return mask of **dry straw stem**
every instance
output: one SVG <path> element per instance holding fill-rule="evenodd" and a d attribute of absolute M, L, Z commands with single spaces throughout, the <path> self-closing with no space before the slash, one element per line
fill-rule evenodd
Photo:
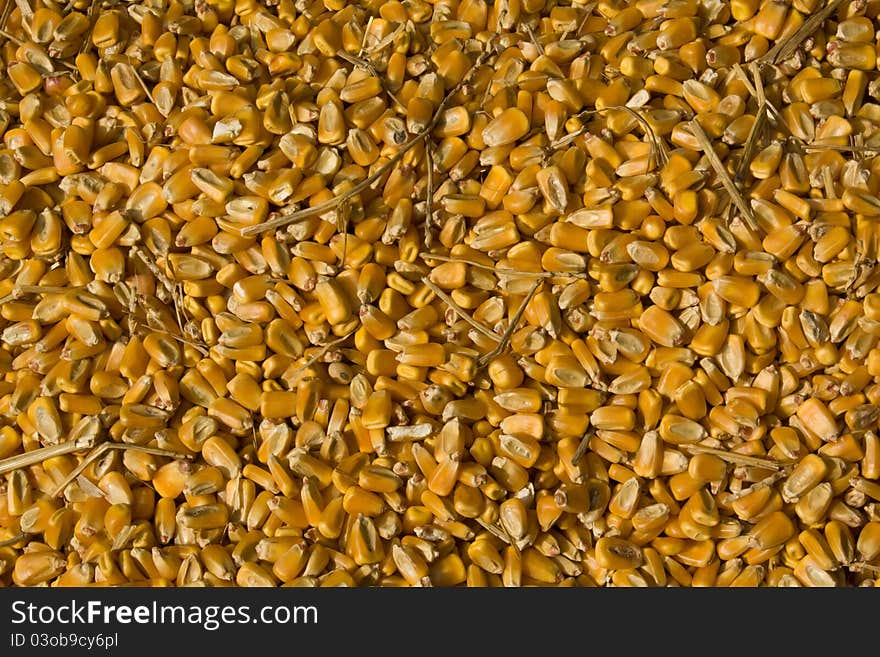
<path fill-rule="evenodd" d="M 744 147 L 743 154 L 739 162 L 734 179 L 735 183 L 742 183 L 752 160 L 759 141 L 766 137 L 767 118 L 772 106 L 766 98 L 763 86 L 760 69 L 753 63 L 749 66 L 754 80 L 754 86 L 749 85 L 749 90 L 758 103 L 756 118 L 751 128 Z M 742 79 L 749 81 L 743 70 L 737 65 Z M 776 120 L 776 123 L 785 126 L 784 122 Z"/>
<path fill-rule="evenodd" d="M 12 0 L 6 0 L 3 4 L 3 8 L 0 12 L 0 29 L 5 30 L 5 26 L 9 16 L 11 13 L 13 8 L 13 4 Z"/>
<path fill-rule="evenodd" d="M 712 167 L 746 222 L 754 230 L 759 230 L 751 210 L 739 190 L 731 179 L 724 166 L 714 149 L 710 140 L 696 119 L 689 122 L 692 133 L 697 139 Z"/>
<path fill-rule="evenodd" d="M 823 183 L 826 197 L 832 199 L 838 197 L 835 189 L 835 183 L 833 174 L 829 166 L 823 166 L 821 170 Z"/>
<path fill-rule="evenodd" d="M 77 474 L 76 481 L 82 491 L 90 497 L 104 497 L 105 495 L 104 491 L 82 474 Z M 58 493 L 56 493 L 55 497 L 57 497 Z"/>
<path fill-rule="evenodd" d="M 191 340 L 188 340 L 176 334 L 166 330 L 150 326 L 147 324 L 138 321 L 137 325 L 146 329 L 167 335 L 173 339 L 189 346 L 195 349 L 205 356 L 209 355 L 209 350 L 203 346 Z"/>
<path fill-rule="evenodd" d="M 136 245 L 131 247 L 130 252 L 138 257 L 147 267 L 150 272 L 159 280 L 169 293 L 173 293 L 173 285 L 162 270 L 158 266 L 149 254 Z"/>
<path fill-rule="evenodd" d="M 372 62 L 359 56 L 355 56 L 341 49 L 336 52 L 336 56 L 354 65 L 365 69 L 373 76 L 380 80 L 382 90 L 393 102 L 402 107 L 404 106 L 396 96 L 385 87 L 383 76 L 377 70 Z"/>
<path fill-rule="evenodd" d="M 178 299 L 179 289 L 166 275 L 147 252 L 135 245 L 131 247 L 130 251 L 135 255 L 146 265 L 149 270 L 163 286 L 170 295 L 180 333 L 184 335 L 183 325 L 180 308 L 183 302 Z"/>
<path fill-rule="evenodd" d="M 792 133 L 787 123 L 782 117 L 780 112 L 776 107 L 766 96 L 763 77 L 763 69 L 755 61 L 748 63 L 754 84 L 749 80 L 748 76 L 739 64 L 734 65 L 736 75 L 745 83 L 749 92 L 756 100 L 758 104 L 756 119 L 748 138 L 752 139 L 752 133 L 761 135 L 765 141 L 768 136 L 768 121 L 772 122 L 776 128 L 788 134 L 789 138 L 802 147 L 806 144 L 802 139 Z M 740 165 L 748 166 L 752 159 L 753 151 L 746 150 Z M 750 145 L 748 141 L 745 146 L 747 150 Z"/>
<path fill-rule="evenodd" d="M 55 498 L 61 495 L 66 488 L 73 480 L 78 478 L 85 469 L 87 467 L 98 458 L 107 451 L 107 442 L 95 448 L 90 452 L 83 459 L 56 487 L 52 492 L 50 497 Z"/>
<path fill-rule="evenodd" d="M 25 533 L 20 533 L 8 539 L 0 541 L 0 548 L 11 546 L 25 539 L 28 535 Z"/>
<path fill-rule="evenodd" d="M 64 294 L 79 288 L 71 287 L 52 286 L 44 285 L 18 285 L 13 290 L 13 294 L 14 298 L 19 298 L 24 295 L 31 294 Z"/>
<path fill-rule="evenodd" d="M 784 478 L 787 474 L 787 470 L 783 469 L 778 471 L 767 477 L 735 493 L 731 493 L 724 498 L 724 503 L 729 504 L 740 499 L 745 497 L 758 490 L 769 487 Z"/>
<path fill-rule="evenodd" d="M 779 111 L 764 95 L 763 85 L 759 91 L 741 65 L 737 63 L 732 66 L 732 69 L 737 78 L 743 82 L 747 90 L 751 96 L 759 100 L 759 105 L 764 105 L 767 113 L 777 126 L 786 131 L 788 131 L 787 125 L 781 116 Z M 753 67 L 749 67 L 753 72 L 760 69 Z M 758 82 L 762 85 L 764 83 Z"/>
<path fill-rule="evenodd" d="M 542 44 L 538 40 L 535 35 L 534 31 L 531 25 L 525 23 L 524 28 L 530 40 L 536 48 L 540 55 L 545 56 L 545 51 Z"/>
<path fill-rule="evenodd" d="M 856 572 L 864 571 L 874 573 L 880 573 L 880 566 L 862 561 L 858 561 L 848 564 L 847 566 L 851 571 Z"/>
<path fill-rule="evenodd" d="M 575 466 L 578 462 L 586 453 L 590 440 L 594 434 L 594 428 L 589 428 L 581 440 L 574 454 L 571 459 L 571 465 Z"/>
<path fill-rule="evenodd" d="M 880 153 L 880 147 L 873 147 L 862 145 L 847 145 L 825 144 L 817 144 L 816 143 L 803 145 L 804 150 L 813 151 L 824 151 L 829 150 L 842 152 L 861 153 Z"/>
<path fill-rule="evenodd" d="M 110 549 L 113 551 L 124 549 L 129 546 L 131 540 L 134 534 L 136 527 L 135 525 L 130 524 L 123 527 L 115 537 Z"/>
<path fill-rule="evenodd" d="M 768 106 L 762 103 L 758 108 L 755 120 L 751 128 L 744 146 L 743 154 L 739 162 L 735 176 L 735 181 L 740 182 L 744 181 L 749 165 L 752 160 L 758 141 L 759 135 L 766 124 Z"/>
<path fill-rule="evenodd" d="M 844 0 L 835 0 L 813 14 L 796 30 L 786 39 L 778 43 L 756 61 L 761 65 L 772 64 L 785 60 L 791 56 L 805 39 L 811 35 L 843 4 Z"/>
<path fill-rule="evenodd" d="M 67 475 L 51 494 L 52 498 L 58 497 L 74 479 L 78 478 L 88 465 L 110 450 L 137 451 L 143 452 L 149 454 L 183 460 L 194 460 L 191 455 L 186 454 L 175 451 L 135 444 L 107 442 L 95 447 L 79 464 L 73 471 Z"/>
<path fill-rule="evenodd" d="M 668 160 L 668 154 L 665 145 L 657 136 L 650 124 L 636 109 L 623 105 L 615 105 L 599 109 L 590 109 L 582 111 L 573 118 L 579 118 L 612 110 L 621 110 L 628 113 L 639 122 L 645 131 L 651 146 L 648 163 L 649 171 L 654 157 L 662 165 Z M 584 126 L 551 143 L 550 148 L 556 150 L 571 143 L 581 136 L 590 131 L 588 126 Z"/>
<path fill-rule="evenodd" d="M 38 464 L 50 458 L 64 455 L 92 447 L 95 439 L 87 437 L 78 440 L 40 448 L 21 454 L 13 456 L 0 460 L 0 475 L 6 474 L 12 471 Z"/>
<path fill-rule="evenodd" d="M 12 301 L 21 299 L 30 294 L 64 294 L 76 289 L 82 289 L 73 286 L 69 287 L 30 285 L 18 285 L 12 288 L 12 292 L 0 298 L 0 305 Z"/>
<path fill-rule="evenodd" d="M 476 518 L 477 523 L 497 538 L 508 544 L 513 545 L 514 543 L 509 536 L 506 531 L 494 524 L 487 522 L 481 518 Z"/>
<path fill-rule="evenodd" d="M 634 109 L 625 105 L 623 106 L 614 106 L 607 108 L 622 110 L 628 113 L 640 123 L 645 131 L 649 139 L 652 148 L 649 154 L 648 165 L 648 172 L 655 157 L 661 165 L 666 163 L 668 159 L 668 155 L 665 145 L 657 136 L 650 124 L 641 114 Z"/>
<path fill-rule="evenodd" d="M 0 35 L 15 44 L 19 46 L 25 45 L 23 41 L 10 33 L 4 30 L 0 30 Z"/>
<path fill-rule="evenodd" d="M 433 209 L 434 183 L 434 167 L 433 156 L 431 152 L 431 148 L 426 148 L 425 153 L 427 165 L 427 181 L 424 235 L 423 243 L 426 248 L 430 248 L 432 243 L 432 234 L 431 230 L 434 216 Z"/>
<path fill-rule="evenodd" d="M 485 336 L 497 342 L 501 341 L 501 337 L 484 325 L 473 318 L 447 294 L 426 276 L 421 280 L 434 294 L 455 311 L 457 315 Z"/>
<path fill-rule="evenodd" d="M 560 277 L 587 278 L 586 273 L 570 272 L 544 271 L 538 272 L 526 271 L 503 267 L 492 266 L 475 260 L 459 257 L 422 252 L 418 255 L 426 262 L 431 259 L 443 262 L 463 263 L 472 266 L 504 275 L 543 279 Z"/>
<path fill-rule="evenodd" d="M 357 329 L 354 329 L 348 333 L 322 346 L 315 354 L 311 356 L 300 366 L 292 372 L 292 378 L 297 378 L 295 377 L 310 367 L 326 354 L 332 348 L 342 343 L 354 334 Z"/>
<path fill-rule="evenodd" d="M 397 36 L 407 29 L 411 29 L 413 27 L 412 22 L 408 21 L 405 23 L 401 23 L 395 30 L 373 45 L 368 48 L 362 48 L 361 55 L 364 52 L 371 54 L 382 51 L 387 45 L 392 43 Z M 365 30 L 365 40 L 368 33 L 369 33 L 369 26 L 373 19 L 372 16 Z"/>
<path fill-rule="evenodd" d="M 777 470 L 782 468 L 782 465 L 774 461 L 769 460 L 728 451 L 704 446 L 697 444 L 691 445 L 682 445 L 684 449 L 695 454 L 701 453 L 713 455 L 735 464 L 762 467 Z"/>
<path fill-rule="evenodd" d="M 534 296 L 543 281 L 537 280 L 525 298 L 520 305 L 510 323 L 507 327 L 498 344 L 493 350 L 480 357 L 479 364 L 482 367 L 501 354 L 506 347 L 528 304 Z"/>
<path fill-rule="evenodd" d="M 732 64 L 732 69 L 737 78 L 742 82 L 751 96 L 757 99 L 757 91 L 752 81 L 748 76 L 739 63 Z"/>
<path fill-rule="evenodd" d="M 92 35 L 100 6 L 99 0 L 90 0 L 88 13 L 87 14 L 89 21 L 89 27 L 86 33 L 83 37 L 83 41 L 78 52 L 87 52 L 91 50 L 93 46 L 92 41 Z M 143 81 L 138 74 L 138 78 L 143 85 Z M 145 90 L 149 96 L 150 92 L 145 88 Z M 150 96 L 151 101 L 152 103 L 152 97 Z"/>
<path fill-rule="evenodd" d="M 194 458 L 192 455 L 172 450 L 165 449 L 136 444 L 110 442 L 111 443 L 105 443 L 107 450 L 136 451 L 159 456 L 192 461 Z"/>
<path fill-rule="evenodd" d="M 155 101 L 153 97 L 149 87 L 145 82 L 136 68 L 133 68 L 134 73 L 137 81 L 144 91 L 149 101 L 155 105 Z M 91 31 L 91 27 L 89 31 Z"/>
<path fill-rule="evenodd" d="M 758 102 L 759 106 L 764 106 L 767 104 L 767 100 L 764 88 L 763 80 L 760 68 L 756 62 L 751 62 L 749 66 L 754 82 L 755 96 Z"/>

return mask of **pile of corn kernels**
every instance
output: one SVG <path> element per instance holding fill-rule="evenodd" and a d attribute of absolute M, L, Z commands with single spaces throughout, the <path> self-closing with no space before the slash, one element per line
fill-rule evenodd
<path fill-rule="evenodd" d="M 880 572 L 880 149 L 879 0 L 208 0 L 8 0 L 0 21 L 0 585 L 293 586 L 873 586 Z"/>

